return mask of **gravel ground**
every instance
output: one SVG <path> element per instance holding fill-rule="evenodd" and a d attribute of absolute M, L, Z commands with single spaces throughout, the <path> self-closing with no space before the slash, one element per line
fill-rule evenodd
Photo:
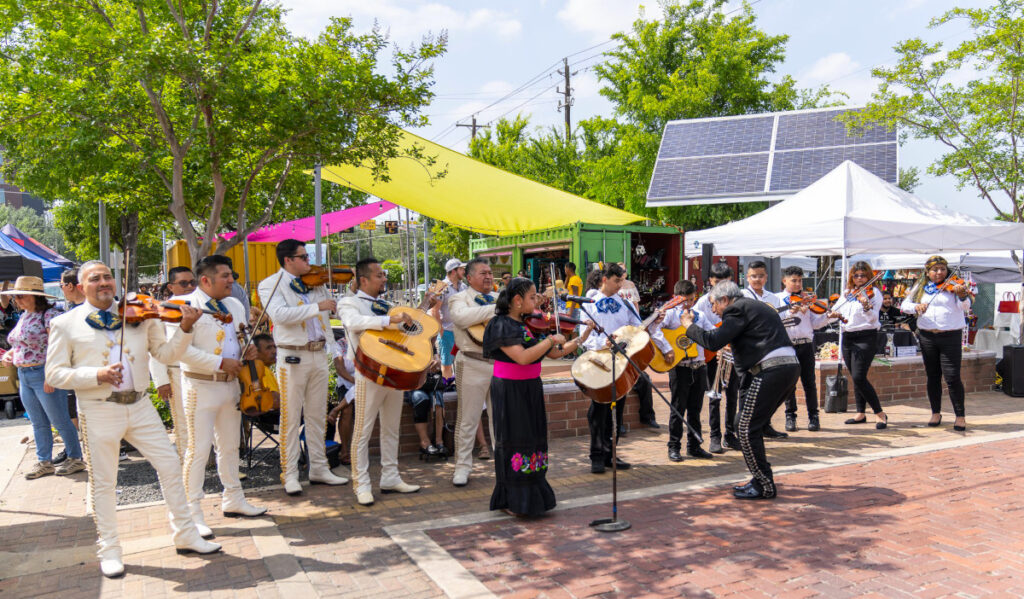
<path fill-rule="evenodd" d="M 151 464 L 136 452 L 128 452 L 129 460 L 121 462 L 119 467 L 117 492 L 118 496 L 118 505 L 126 505 L 163 500 L 156 473 Z M 248 489 L 276 485 L 280 484 L 280 471 L 279 454 L 277 448 L 261 448 L 255 450 L 252 469 L 247 469 L 247 460 L 240 461 L 241 472 L 248 476 L 242 481 L 243 488 Z M 204 487 L 204 493 L 221 493 L 222 486 L 217 475 L 215 458 L 212 452 L 207 466 Z M 300 479 L 306 480 L 307 474 L 301 469 Z M 256 463 L 260 458 L 264 459 L 260 464 Z"/>

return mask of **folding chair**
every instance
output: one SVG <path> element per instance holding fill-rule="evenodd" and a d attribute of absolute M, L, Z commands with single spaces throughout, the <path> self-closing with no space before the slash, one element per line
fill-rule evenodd
<path fill-rule="evenodd" d="M 266 443 L 268 448 L 275 447 L 279 449 L 280 445 L 275 437 L 279 432 L 280 413 L 278 409 L 258 416 L 253 417 L 243 414 L 241 422 L 242 458 L 247 461 L 247 469 L 252 469 L 253 465 L 254 452 Z M 256 460 L 256 464 L 264 463 L 272 452 L 266 452 L 263 457 Z M 254 443 L 256 435 L 260 436 L 258 442 Z"/>

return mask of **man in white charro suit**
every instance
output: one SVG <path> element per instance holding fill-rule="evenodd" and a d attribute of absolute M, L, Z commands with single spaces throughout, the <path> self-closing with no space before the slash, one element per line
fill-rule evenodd
<path fill-rule="evenodd" d="M 183 464 L 188 443 L 188 433 L 184 410 L 180 367 L 178 363 L 167 365 L 163 364 L 155 359 L 150 359 L 150 373 L 159 397 L 169 405 L 174 429 L 175 447 Z M 172 299 L 178 299 L 193 292 L 196 287 L 196 278 L 190 267 L 172 267 L 168 272 L 168 287 L 173 293 Z"/>
<path fill-rule="evenodd" d="M 493 368 L 493 361 L 485 360 L 482 354 L 482 347 L 471 338 L 467 330 L 470 326 L 487 322 L 494 316 L 494 303 L 497 295 L 493 291 L 493 275 L 488 261 L 478 258 L 469 261 L 466 265 L 468 288 L 448 298 L 448 311 L 453 321 L 456 346 L 460 348 L 455 360 L 456 387 L 458 398 L 458 413 L 455 432 L 456 463 L 452 483 L 458 487 L 467 485 L 473 462 L 472 453 L 484 406 L 488 407 L 488 415 L 493 413 L 490 409 L 490 384 Z M 493 423 L 489 418 L 491 434 L 493 440 Z"/>
<path fill-rule="evenodd" d="M 230 259 L 219 254 L 203 257 L 195 266 L 200 288 L 183 298 L 193 307 L 223 315 L 219 318 L 211 314 L 203 314 L 194 325 L 192 341 L 180 359 L 185 416 L 188 424 L 188 442 L 184 466 L 185 487 L 191 514 L 202 536 L 208 537 L 213 535 L 204 518 L 201 506 L 206 466 L 212 445 L 216 450 L 218 474 L 223 487 L 221 506 L 224 515 L 230 517 L 255 517 L 265 514 L 266 508 L 253 506 L 246 501 L 238 475 L 241 414 L 239 407 L 240 388 L 237 377 L 244 358 L 255 359 L 256 347 L 250 344 L 244 357 L 241 353 L 244 343 L 240 331 L 247 321 L 247 312 L 241 303 L 230 295 L 234 281 Z M 232 322 L 223 322 L 229 314 Z"/>
<path fill-rule="evenodd" d="M 355 374 L 355 411 L 351 458 L 353 468 L 354 492 L 360 505 L 372 505 L 374 501 L 368 469 L 369 465 L 368 447 L 375 421 L 380 414 L 381 493 L 413 493 L 419 490 L 419 486 L 406 483 L 400 477 L 397 460 L 401 413 L 403 405 L 403 391 L 381 385 L 366 378 L 357 368 Z M 390 305 L 378 297 L 386 288 L 387 276 L 376 259 L 367 257 L 356 264 L 357 294 L 341 299 L 339 310 L 347 338 L 349 356 L 354 362 L 361 335 L 365 330 L 380 330 L 405 322 L 412 325 L 412 320 L 407 314 L 389 317 Z"/>
<path fill-rule="evenodd" d="M 304 244 L 289 238 L 277 244 L 276 253 L 281 269 L 261 282 L 258 289 L 260 299 L 273 326 L 272 333 L 278 350 L 276 371 L 281 395 L 280 418 L 280 456 L 284 489 L 290 496 L 302 493 L 298 470 L 300 417 L 304 425 L 309 457 L 309 479 L 311 484 L 344 485 L 349 479 L 335 475 L 330 471 L 325 450 L 326 411 L 328 388 L 328 354 L 338 363 L 340 353 L 330 325 L 329 315 L 336 307 L 325 286 L 307 287 L 300 277 L 310 271 L 309 257 Z"/>
<path fill-rule="evenodd" d="M 116 488 L 120 443 L 123 437 L 139 450 L 157 471 L 170 518 L 174 544 L 179 553 L 194 552 L 205 554 L 220 551 L 221 545 L 203 540 L 191 518 L 185 496 L 179 459 L 168 438 L 163 423 L 145 392 L 149 384 L 148 357 L 153 356 L 165 363 L 176 362 L 184 352 L 192 338 L 192 328 L 201 312 L 183 306 L 181 326 L 168 341 L 162 322 L 147 319 L 136 326 L 123 327 L 114 302 L 115 282 L 108 268 L 100 261 L 88 261 L 79 270 L 79 282 L 86 296 L 86 303 L 54 319 L 51 324 L 45 371 L 47 383 L 58 388 L 76 390 L 81 430 L 91 483 L 91 503 L 97 529 L 101 572 L 109 578 L 124 575 L 121 549 L 117 535 Z"/>

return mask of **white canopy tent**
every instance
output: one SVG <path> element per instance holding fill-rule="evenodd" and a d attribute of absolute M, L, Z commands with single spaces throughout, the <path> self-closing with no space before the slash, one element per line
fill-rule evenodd
<path fill-rule="evenodd" d="M 782 202 L 748 218 L 715 228 L 687 232 L 687 245 L 698 249 L 703 243 L 713 243 L 717 255 L 756 255 L 769 257 L 791 255 L 847 255 L 863 253 L 903 253 L 928 254 L 943 252 L 1024 249 L 1024 224 L 993 221 L 942 209 L 879 178 L 851 161 L 847 160 L 813 184 Z"/>
<path fill-rule="evenodd" d="M 982 251 L 980 252 L 940 252 L 952 267 L 959 264 L 971 272 L 974 280 L 979 283 L 1021 283 L 1021 274 L 1009 251 Z M 852 256 L 851 260 L 866 260 L 877 270 L 922 269 L 924 260 L 921 254 L 902 253 L 878 255 L 863 254 Z"/>

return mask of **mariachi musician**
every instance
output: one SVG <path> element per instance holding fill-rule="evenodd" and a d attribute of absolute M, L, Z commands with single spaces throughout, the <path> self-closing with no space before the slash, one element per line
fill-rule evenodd
<path fill-rule="evenodd" d="M 218 476 L 223 487 L 221 507 L 225 517 L 255 517 L 265 514 L 266 508 L 253 506 L 246 501 L 239 477 L 239 452 L 241 421 L 239 406 L 240 389 L 237 378 L 244 359 L 255 359 L 257 350 L 251 344 L 243 357 L 240 337 L 247 320 L 247 313 L 240 301 L 230 295 L 234 278 L 230 259 L 221 255 L 211 255 L 201 259 L 195 266 L 200 288 L 183 298 L 191 306 L 215 313 L 204 313 L 193 327 L 195 334 L 180 360 L 186 419 L 188 423 L 188 443 L 184 466 L 185 488 L 193 520 L 203 537 L 210 537 L 214 534 L 205 522 L 201 506 L 206 466 L 212 445 L 216 448 Z"/>
<path fill-rule="evenodd" d="M 296 495 L 302 492 L 298 470 L 300 415 L 304 423 L 309 457 L 309 480 L 311 484 L 343 485 L 349 482 L 347 478 L 337 476 L 330 471 L 324 444 L 329 373 L 325 349 L 338 365 L 340 358 L 328 317 L 337 306 L 324 285 L 308 287 L 300 277 L 310 272 L 309 256 L 303 243 L 292 238 L 277 243 L 276 253 L 281 269 L 261 282 L 258 289 L 260 299 L 273 326 L 272 332 L 277 349 L 277 374 L 281 396 L 280 407 L 280 456 L 284 489 L 287 494 Z"/>
<path fill-rule="evenodd" d="M 359 504 L 368 506 L 375 503 L 369 475 L 369 442 L 376 417 L 380 415 L 381 493 L 413 493 L 419 490 L 419 486 L 406 483 L 401 479 L 398 467 L 398 450 L 400 422 L 403 403 L 403 391 L 367 379 L 357 368 L 355 374 L 355 417 L 351 456 L 353 468 L 353 489 Z M 368 330 L 381 330 L 401 324 L 413 325 L 413 321 L 408 314 L 389 315 L 391 304 L 379 298 L 387 286 L 387 276 L 376 259 L 371 257 L 360 260 L 355 267 L 358 289 L 354 295 L 343 298 L 338 306 L 347 339 L 349 357 L 355 361 L 361 335 Z"/>
<path fill-rule="evenodd" d="M 481 346 L 471 337 L 467 329 L 471 326 L 485 323 L 494 317 L 496 295 L 493 291 L 493 276 L 488 260 L 476 258 L 466 263 L 465 270 L 470 287 L 448 298 L 448 313 L 453 321 L 456 346 L 460 348 L 455 360 L 456 388 L 458 395 L 458 412 L 455 434 L 456 463 L 452 483 L 458 487 L 466 485 L 472 468 L 474 442 L 484 406 L 488 408 L 488 414 L 492 415 L 489 389 L 493 369 L 492 361 L 484 359 Z M 489 417 L 492 438 L 493 440 L 493 417 Z"/>

